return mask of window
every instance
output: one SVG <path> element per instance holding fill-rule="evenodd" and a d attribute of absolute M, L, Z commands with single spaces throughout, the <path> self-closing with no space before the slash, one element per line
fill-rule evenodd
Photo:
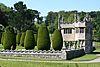
<path fill-rule="evenodd" d="M 80 28 L 80 33 L 84 33 L 84 28 Z"/>
<path fill-rule="evenodd" d="M 64 34 L 72 34 L 72 28 L 64 28 Z"/>

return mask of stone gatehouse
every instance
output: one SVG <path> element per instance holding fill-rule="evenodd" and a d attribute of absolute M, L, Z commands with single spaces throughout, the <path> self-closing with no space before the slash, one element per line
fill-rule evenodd
<path fill-rule="evenodd" d="M 62 34 L 63 40 L 63 49 L 73 49 L 84 48 L 85 52 L 85 53 L 89 53 L 92 52 L 93 49 L 92 44 L 92 30 L 93 26 L 92 25 L 90 16 L 87 14 L 86 15 L 83 20 L 83 21 L 78 20 L 80 19 L 77 13 L 74 15 L 74 19 L 75 18 L 73 23 L 66 23 L 63 18 L 63 17 L 59 15 L 58 20 L 58 29 L 60 29 Z"/>

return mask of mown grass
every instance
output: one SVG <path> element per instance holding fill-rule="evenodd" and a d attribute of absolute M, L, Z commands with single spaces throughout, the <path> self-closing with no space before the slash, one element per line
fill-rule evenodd
<path fill-rule="evenodd" d="M 100 52 L 100 48 L 93 51 L 94 52 Z"/>
<path fill-rule="evenodd" d="M 2 60 L 0 62 L 0 66 L 3 67 L 100 67 L 100 63 L 55 63 L 41 62 L 32 62 L 18 61 L 10 61 L 6 60 L 8 61 Z"/>
<path fill-rule="evenodd" d="M 100 46 L 100 42 L 93 42 L 94 46 Z"/>
<path fill-rule="evenodd" d="M 99 57 L 94 54 L 87 54 L 85 55 L 84 56 L 73 59 L 71 60 L 78 61 L 88 61 L 93 60 Z"/>
<path fill-rule="evenodd" d="M 94 45 L 95 47 L 97 49 L 92 52 L 100 52 L 100 42 L 94 42 Z"/>

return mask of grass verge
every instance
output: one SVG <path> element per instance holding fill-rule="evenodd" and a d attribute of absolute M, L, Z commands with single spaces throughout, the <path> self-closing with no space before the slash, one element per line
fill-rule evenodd
<path fill-rule="evenodd" d="M 99 57 L 94 54 L 87 54 L 85 55 L 84 56 L 73 59 L 75 61 L 88 61 L 93 60 Z"/>
<path fill-rule="evenodd" d="M 13 61 L 5 60 L 1 60 L 0 62 L 0 66 L 3 67 L 100 67 L 100 64 L 98 63 L 55 63 L 41 62 L 32 62 L 18 61 Z"/>

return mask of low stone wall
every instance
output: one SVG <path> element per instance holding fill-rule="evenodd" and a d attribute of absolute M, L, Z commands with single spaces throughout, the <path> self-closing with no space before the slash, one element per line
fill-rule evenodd
<path fill-rule="evenodd" d="M 80 49 L 76 50 L 66 51 L 67 53 L 67 59 L 70 59 L 78 57 L 85 55 L 84 49 Z"/>
<path fill-rule="evenodd" d="M 84 50 L 83 49 L 80 49 L 76 50 L 69 50 L 55 51 L 50 51 L 52 50 L 47 51 L 43 50 L 45 51 L 38 50 L 40 51 L 28 50 L 0 50 L 0 56 L 12 56 L 21 57 L 25 57 L 38 58 L 47 58 L 59 60 L 64 60 L 71 59 L 75 57 L 78 57 L 84 55 Z"/>

